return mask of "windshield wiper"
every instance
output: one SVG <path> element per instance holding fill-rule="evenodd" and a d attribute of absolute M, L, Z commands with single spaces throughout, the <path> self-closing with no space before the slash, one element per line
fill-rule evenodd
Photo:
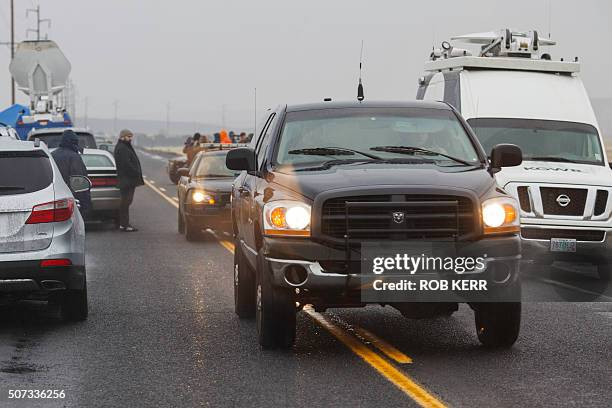
<path fill-rule="evenodd" d="M 25 187 L 19 186 L 1 186 L 0 184 L 0 191 L 4 191 L 21 190 L 25 190 Z"/>
<path fill-rule="evenodd" d="M 432 164 L 436 162 L 431 159 L 415 159 L 395 158 L 393 159 L 354 159 L 332 160 L 324 162 L 319 165 L 310 167 L 298 168 L 294 171 L 301 171 L 324 170 L 328 169 L 333 166 L 337 165 L 350 164 L 364 164 L 368 163 L 381 164 Z"/>
<path fill-rule="evenodd" d="M 351 155 L 358 154 L 372 159 L 379 160 L 383 159 L 373 154 L 363 152 L 356 150 L 347 148 L 335 147 L 317 147 L 315 148 L 307 148 L 292 150 L 287 153 L 291 154 L 312 155 L 328 156 L 337 155 Z"/>
<path fill-rule="evenodd" d="M 545 161 L 558 162 L 577 163 L 577 161 L 560 157 L 552 156 L 537 156 L 533 157 L 525 157 L 524 160 L 529 161 L 529 160 L 536 161 Z"/>
<path fill-rule="evenodd" d="M 444 157 L 467 166 L 474 166 L 474 164 L 458 158 L 442 153 L 417 147 L 405 146 L 379 146 L 375 147 L 372 147 L 371 150 L 402 154 L 413 154 L 420 153 L 426 155 L 435 155 Z"/>

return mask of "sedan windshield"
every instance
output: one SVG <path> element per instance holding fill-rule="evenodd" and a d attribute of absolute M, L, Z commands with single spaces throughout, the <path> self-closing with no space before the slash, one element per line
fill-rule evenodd
<path fill-rule="evenodd" d="M 200 161 L 196 172 L 195 177 L 235 177 L 234 172 L 226 167 L 226 152 L 223 154 L 205 154 Z"/>
<path fill-rule="evenodd" d="M 287 114 L 275 160 L 276 164 L 300 167 L 315 166 L 330 162 L 337 163 L 378 162 L 403 164 L 430 163 L 446 166 L 454 166 L 479 165 L 478 153 L 463 127 L 452 111 L 438 109 L 410 108 L 347 108 L 345 109 L 327 109 L 292 112 Z"/>
<path fill-rule="evenodd" d="M 478 119 L 470 119 L 469 122 L 486 152 L 490 152 L 495 145 L 502 143 L 509 143 L 518 145 L 521 149 L 523 154 L 523 160 L 562 162 L 603 165 L 603 158 L 602 149 L 596 129 L 589 125 L 570 122 L 522 119 L 482 118 Z"/>

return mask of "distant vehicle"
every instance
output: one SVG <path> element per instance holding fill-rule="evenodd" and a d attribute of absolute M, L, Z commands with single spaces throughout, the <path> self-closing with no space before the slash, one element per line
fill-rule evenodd
<path fill-rule="evenodd" d="M 37 129 L 32 131 L 28 136 L 28 140 L 33 141 L 38 139 L 45 143 L 51 149 L 59 147 L 62 137 L 63 131 L 70 128 L 45 128 L 47 129 Z M 97 145 L 94 136 L 88 129 L 76 128 L 71 128 L 76 133 L 79 139 L 79 146 L 83 149 L 87 148 L 92 149 L 97 149 Z"/>
<path fill-rule="evenodd" d="M 112 220 L 118 227 L 119 223 L 120 191 L 118 186 L 117 171 L 113 154 L 103 149 L 85 149 L 82 155 L 83 160 L 87 169 L 89 179 L 91 180 L 92 186 L 91 190 L 92 210 L 88 217 L 93 219 Z"/>
<path fill-rule="evenodd" d="M 0 124 L 0 138 L 6 138 L 16 140 L 20 140 L 19 136 L 17 133 L 14 128 Z"/>
<path fill-rule="evenodd" d="M 234 278 L 235 312 L 242 318 L 255 317 L 259 343 L 264 347 L 291 347 L 296 337 L 296 313 L 305 305 L 311 305 L 317 310 L 339 307 L 362 307 L 367 303 L 389 304 L 411 319 L 453 314 L 459 303 L 468 303 L 474 312 L 478 338 L 487 347 L 510 347 L 519 335 L 521 315 L 519 270 L 520 249 L 518 203 L 496 185 L 493 174 L 501 168 L 521 164 L 521 150 L 511 145 L 497 145 L 491 151 L 491 163 L 470 128 L 452 106 L 438 102 L 364 102 L 330 102 L 307 105 L 282 106 L 271 112 L 250 146 L 228 151 L 226 161 L 227 167 L 240 172 L 232 189 L 232 225 L 235 239 Z M 418 302 L 412 294 L 392 302 L 365 300 L 363 281 L 369 276 L 360 256 L 363 246 L 373 242 L 384 247 L 399 245 L 406 248 L 408 242 L 433 245 L 442 241 L 456 243 L 456 254 L 462 257 L 472 252 L 483 255 L 485 266 L 460 276 L 464 283 L 486 280 L 492 290 L 478 299 Z M 499 300 L 493 293 L 514 294 L 509 301 Z M 439 269 L 431 272 L 435 278 L 449 276 Z"/>
<path fill-rule="evenodd" d="M 426 75 L 419 80 L 418 99 L 442 100 L 456 107 L 471 126 L 487 152 L 498 143 L 511 143 L 521 147 L 524 161 L 521 166 L 503 169 L 495 175 L 499 185 L 519 200 L 523 257 L 537 263 L 548 264 L 556 260 L 574 262 L 588 262 L 596 265 L 601 278 L 606 279 L 612 272 L 612 176 L 603 139 L 587 92 L 579 75 L 580 63 L 576 60 L 553 60 L 549 54 L 542 52 L 543 47 L 555 45 L 554 41 L 540 37 L 535 30 L 527 33 L 502 30 L 498 32 L 469 34 L 452 38 L 457 42 L 479 45 L 481 49 L 477 56 L 444 42 L 442 50 L 435 50 L 425 65 Z"/>
<path fill-rule="evenodd" d="M 180 178 L 178 174 L 178 169 L 188 167 L 188 162 L 186 157 L 183 155 L 168 160 L 166 169 L 168 173 L 169 178 L 172 183 L 177 184 Z M 211 150 L 224 150 L 247 146 L 249 144 L 231 143 L 233 144 L 210 143 L 204 143 L 200 145 L 200 149 L 204 151 Z"/>
<path fill-rule="evenodd" d="M 112 153 L 110 154 L 114 154 L 114 150 L 117 144 L 113 142 L 108 140 L 103 140 L 101 141 L 97 141 L 97 145 L 98 149 L 103 150 Z"/>
<path fill-rule="evenodd" d="M 63 315 L 70 320 L 83 320 L 87 318 L 88 310 L 85 258 L 85 235 L 84 224 L 71 190 L 64 181 L 55 163 L 50 157 L 49 149 L 43 143 L 0 140 L 0 246 L 0 298 L 13 300 L 26 299 L 46 300 L 60 304 Z M 72 190 L 76 192 L 86 191 L 92 186 L 87 177 L 75 176 L 70 181 Z"/>
<path fill-rule="evenodd" d="M 222 228 L 231 226 L 230 198 L 232 185 L 237 173 L 227 168 L 225 163 L 228 150 L 211 150 L 198 153 L 190 169 L 182 168 L 177 172 L 181 176 L 178 183 L 177 190 L 179 204 L 178 213 L 178 233 L 184 233 L 188 241 L 194 241 L 201 237 L 202 230 L 208 228 Z"/>

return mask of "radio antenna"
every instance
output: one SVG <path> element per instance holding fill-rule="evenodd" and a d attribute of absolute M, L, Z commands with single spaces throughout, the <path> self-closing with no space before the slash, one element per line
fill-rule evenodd
<path fill-rule="evenodd" d="M 360 56 L 359 69 L 359 80 L 357 94 L 357 99 L 359 102 L 363 101 L 364 97 L 364 91 L 362 83 L 362 69 L 363 49 L 363 41 L 362 39 Z"/>

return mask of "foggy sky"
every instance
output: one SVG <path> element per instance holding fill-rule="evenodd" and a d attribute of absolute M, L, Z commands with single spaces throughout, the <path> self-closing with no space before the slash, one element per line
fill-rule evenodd
<path fill-rule="evenodd" d="M 26 28 L 34 25 L 34 16 L 25 19 L 25 8 L 40 4 L 42 17 L 52 19 L 52 28 L 42 30 L 58 43 L 72 63 L 72 78 L 78 90 L 77 115 L 83 115 L 84 97 L 88 96 L 88 116 L 107 118 L 113 117 L 113 100 L 119 100 L 119 118 L 165 120 L 167 103 L 171 104 L 171 120 L 221 123 L 224 104 L 226 124 L 246 126 L 253 122 L 253 92 L 257 87 L 259 116 L 266 108 L 282 103 L 319 101 L 326 97 L 341 100 L 355 99 L 361 39 L 365 43 L 363 79 L 367 99 L 415 99 L 417 81 L 434 42 L 439 43 L 453 35 L 507 28 L 518 30 L 538 29 L 540 33 L 549 33 L 548 9 L 551 2 L 550 26 L 552 38 L 560 44 L 550 50 L 554 58 L 579 56 L 582 63 L 582 77 L 592 98 L 612 97 L 612 55 L 605 43 L 612 40 L 612 2 L 604 0 L 565 1 L 543 0 L 421 1 L 295 0 L 233 0 L 211 1 L 194 0 L 154 1 L 117 0 L 16 0 L 16 39 L 24 40 Z M 9 49 L 4 47 L 0 49 L 0 109 L 10 104 Z M 0 0 L 0 41 L 8 41 L 9 0 Z"/>

